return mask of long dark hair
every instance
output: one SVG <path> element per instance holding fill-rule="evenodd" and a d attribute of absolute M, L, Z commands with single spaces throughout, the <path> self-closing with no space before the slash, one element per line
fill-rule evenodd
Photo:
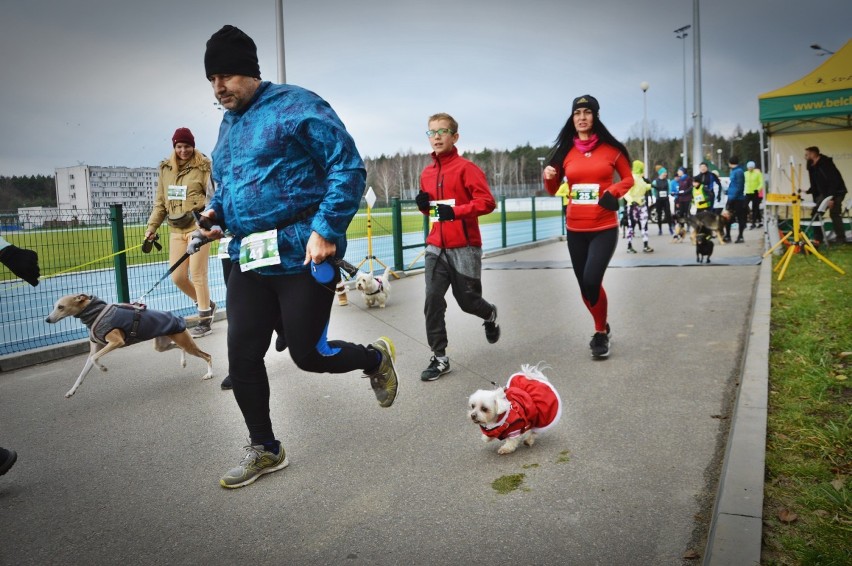
<path fill-rule="evenodd" d="M 577 135 L 577 131 L 573 121 L 573 112 L 571 113 L 556 139 L 555 144 L 548 157 L 548 164 L 560 171 L 560 178 L 563 172 L 563 166 L 564 160 L 567 154 L 573 146 L 573 140 Z M 627 148 L 612 135 L 606 127 L 600 120 L 598 112 L 594 112 L 592 130 L 598 137 L 600 143 L 605 143 L 614 147 L 624 155 L 628 163 L 631 162 Z"/>

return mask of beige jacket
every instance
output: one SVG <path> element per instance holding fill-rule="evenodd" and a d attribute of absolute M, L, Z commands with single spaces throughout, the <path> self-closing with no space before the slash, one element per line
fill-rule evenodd
<path fill-rule="evenodd" d="M 158 185 L 152 212 L 148 220 L 147 230 L 154 234 L 165 220 L 169 223 L 171 231 L 186 233 L 197 229 L 191 211 L 202 212 L 213 195 L 213 186 L 211 180 L 212 163 L 210 159 L 196 149 L 192 158 L 179 169 L 175 152 L 160 163 Z M 185 187 L 185 200 L 175 198 L 169 199 L 169 186 Z M 177 189 L 177 194 L 184 194 L 184 189 Z"/>

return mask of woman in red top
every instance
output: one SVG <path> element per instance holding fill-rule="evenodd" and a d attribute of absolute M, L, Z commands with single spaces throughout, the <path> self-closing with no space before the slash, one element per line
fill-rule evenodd
<path fill-rule="evenodd" d="M 610 328 L 607 322 L 607 296 L 602 286 L 603 276 L 618 243 L 618 199 L 625 195 L 634 183 L 628 152 L 623 144 L 616 140 L 599 119 L 599 102 L 591 95 L 583 95 L 573 100 L 571 115 L 559 134 L 547 166 L 543 173 L 545 186 L 550 194 L 555 194 L 564 177 L 571 188 L 566 213 L 567 242 L 573 268 L 580 287 L 583 301 L 594 318 L 595 330 L 590 346 L 594 358 L 600 359 L 608 357 Z M 616 173 L 620 180 L 614 181 Z"/>

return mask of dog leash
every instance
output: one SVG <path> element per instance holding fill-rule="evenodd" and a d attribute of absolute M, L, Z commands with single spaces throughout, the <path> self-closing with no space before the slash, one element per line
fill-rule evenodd
<path fill-rule="evenodd" d="M 185 252 L 160 278 L 150 289 L 139 297 L 133 304 L 139 303 L 149 294 L 166 278 L 174 272 L 176 268 L 184 262 L 191 255 L 187 252 Z"/>

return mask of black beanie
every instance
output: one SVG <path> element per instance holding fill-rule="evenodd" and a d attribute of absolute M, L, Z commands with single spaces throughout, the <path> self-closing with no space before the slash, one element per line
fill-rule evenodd
<path fill-rule="evenodd" d="M 260 79 L 260 72 L 255 43 L 249 36 L 239 29 L 230 25 L 226 25 L 211 36 L 206 45 L 206 50 L 204 58 L 205 70 L 207 78 L 215 74 L 234 75 L 241 75 Z"/>
<path fill-rule="evenodd" d="M 573 100 L 571 113 L 573 113 L 576 109 L 581 108 L 588 108 L 592 110 L 593 114 L 597 115 L 599 111 L 599 102 L 592 96 L 587 94 L 576 98 Z"/>

